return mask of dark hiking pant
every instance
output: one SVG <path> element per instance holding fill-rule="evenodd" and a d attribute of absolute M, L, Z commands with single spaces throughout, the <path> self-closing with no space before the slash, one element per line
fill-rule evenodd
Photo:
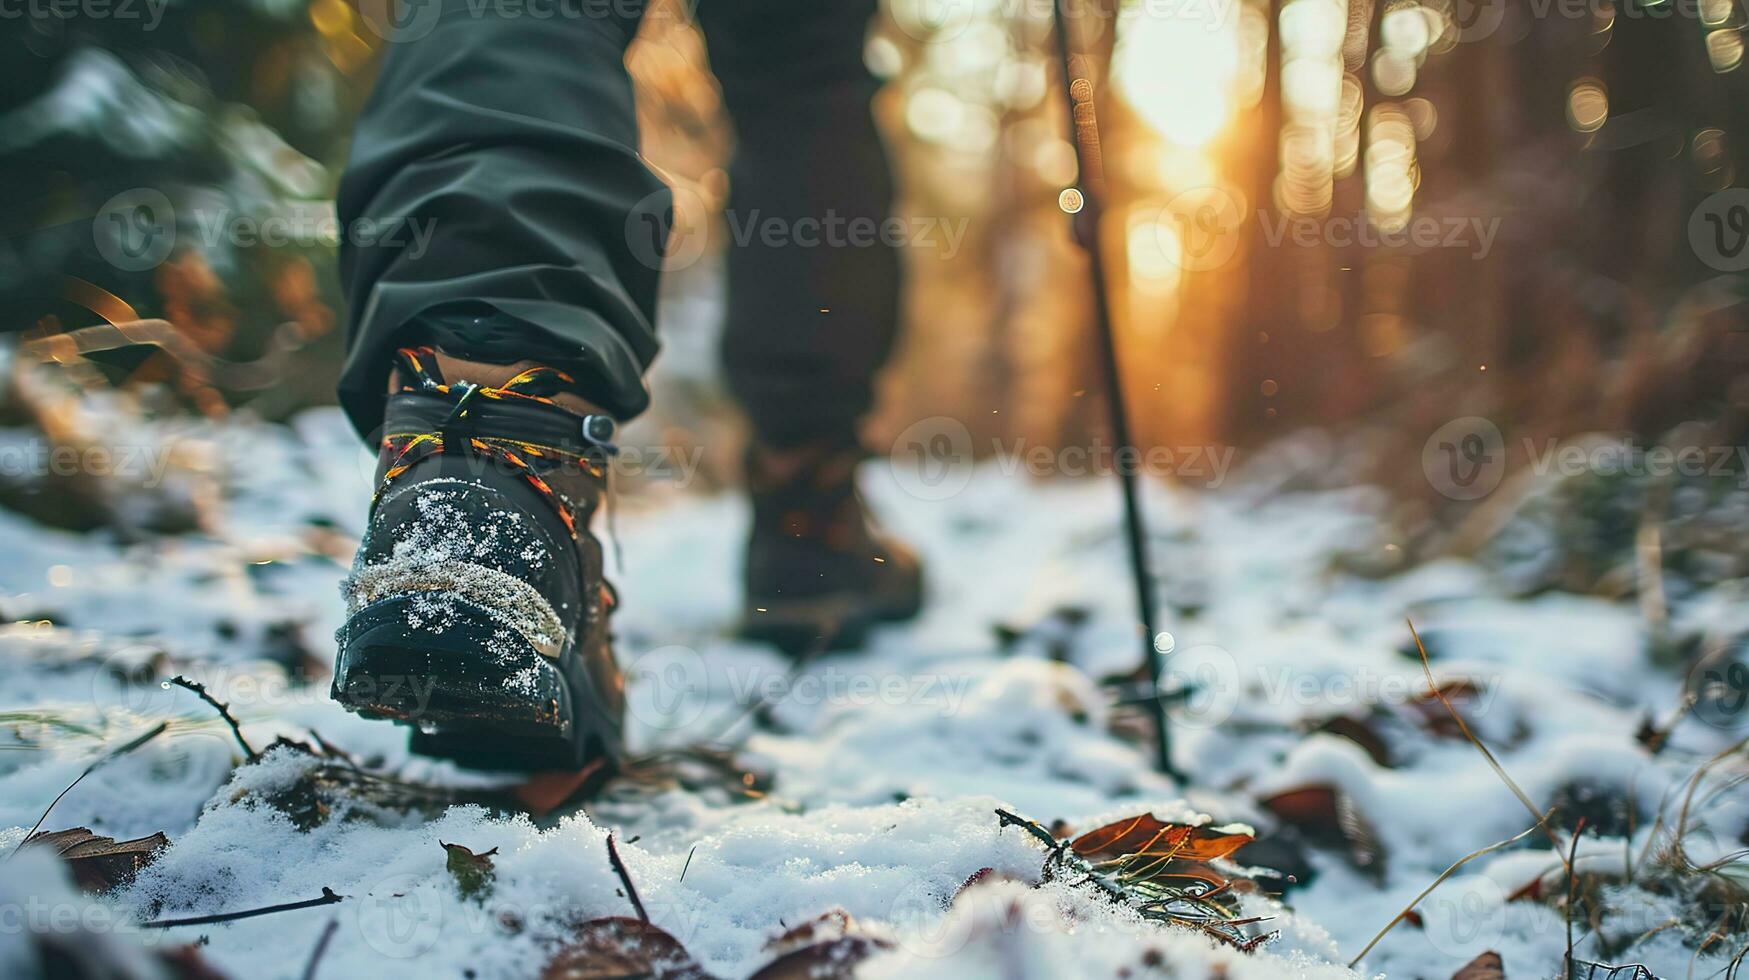
<path fill-rule="evenodd" d="M 581 374 L 588 397 L 624 419 L 645 409 L 649 397 L 641 377 L 659 348 L 654 326 L 659 259 L 656 248 L 671 220 L 671 195 L 639 158 L 633 99 L 622 56 L 643 12 L 643 0 L 403 0 L 398 21 L 374 25 L 391 40 L 380 77 L 359 122 L 337 202 L 342 229 L 341 270 L 350 308 L 347 361 L 340 386 L 342 404 L 361 433 L 380 425 L 391 353 L 433 315 L 480 311 L 528 342 L 530 356 L 556 359 Z M 890 351 L 897 316 L 898 256 L 882 235 L 834 239 L 817 228 L 886 219 L 892 196 L 891 176 L 868 107 L 876 84 L 863 66 L 863 41 L 876 0 L 702 0 L 697 13 L 738 139 L 730 174 L 727 317 L 722 352 L 728 383 L 762 440 L 780 446 L 845 435 L 871 404 L 873 375 Z"/>

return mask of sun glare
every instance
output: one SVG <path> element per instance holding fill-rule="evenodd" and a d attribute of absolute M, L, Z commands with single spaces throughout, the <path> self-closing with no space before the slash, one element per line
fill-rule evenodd
<path fill-rule="evenodd" d="M 1163 14 L 1142 4 L 1128 13 L 1120 29 L 1113 67 L 1116 86 L 1141 119 L 1164 139 L 1181 147 L 1202 147 L 1216 138 L 1231 120 L 1234 82 L 1239 69 L 1236 16 L 1219 16 L 1219 10 L 1236 10 L 1219 6 L 1194 17 L 1189 8 Z"/>

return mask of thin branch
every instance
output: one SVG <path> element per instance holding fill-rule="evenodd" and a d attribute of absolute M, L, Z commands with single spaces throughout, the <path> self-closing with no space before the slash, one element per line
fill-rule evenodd
<path fill-rule="evenodd" d="M 335 904 L 344 900 L 344 896 L 339 895 L 325 886 L 320 898 L 259 908 L 232 913 L 224 913 L 178 919 L 156 920 L 140 924 L 142 928 L 168 928 L 233 921 L 281 912 L 297 910 Z"/>
<path fill-rule="evenodd" d="M 107 763 L 132 752 L 163 733 L 169 726 L 169 722 L 162 722 L 147 732 L 99 758 L 92 763 L 51 801 L 30 829 L 8 855 L 9 861 L 37 831 L 54 808 L 65 796 L 85 778 Z"/>
<path fill-rule="evenodd" d="M 256 762 L 260 757 L 243 736 L 238 722 L 230 712 L 228 705 L 218 701 L 211 695 L 203 684 L 190 680 L 179 674 L 169 680 L 168 683 L 188 690 L 194 693 L 215 710 L 230 727 L 237 742 L 243 750 L 248 761 Z"/>
<path fill-rule="evenodd" d="M 1401 921 L 1424 899 L 1457 870 L 1475 858 L 1506 847 L 1523 839 L 1541 825 L 1540 814 L 1539 823 L 1514 836 L 1470 853 L 1449 867 L 1395 916 L 1348 964 L 1351 970 Z"/>
<path fill-rule="evenodd" d="M 611 865 L 623 884 L 628 898 L 642 923 L 649 924 L 650 919 L 632 881 L 628 871 L 617 850 L 614 834 L 610 832 L 607 837 L 606 845 Z"/>
<path fill-rule="evenodd" d="M 1576 880 L 1575 867 L 1577 847 L 1585 825 L 1585 818 L 1581 816 L 1574 830 L 1566 871 L 1566 903 L 1563 911 L 1566 930 L 1566 948 L 1565 975 L 1568 980 L 1572 980 L 1574 947 L 1572 913 Z"/>
<path fill-rule="evenodd" d="M 332 938 L 339 924 L 338 915 L 330 918 L 323 930 L 308 960 L 301 980 L 314 980 L 320 962 L 326 952 Z"/>
<path fill-rule="evenodd" d="M 688 869 L 698 846 L 696 843 L 689 851 L 678 882 L 683 883 Z"/>
<path fill-rule="evenodd" d="M 1027 831 L 1044 843 L 1054 851 L 1061 850 L 1062 843 L 1035 821 L 1024 818 L 1005 810 L 999 808 L 994 811 L 999 818 L 999 829 L 1009 826 L 1018 826 Z"/>

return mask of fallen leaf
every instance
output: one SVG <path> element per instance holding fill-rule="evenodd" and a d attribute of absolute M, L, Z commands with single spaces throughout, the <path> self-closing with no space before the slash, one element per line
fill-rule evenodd
<path fill-rule="evenodd" d="M 184 944 L 160 951 L 157 955 L 163 966 L 175 980 L 227 980 L 226 975 L 213 966 L 202 954 L 198 945 L 192 944 Z"/>
<path fill-rule="evenodd" d="M 1071 846 L 1076 854 L 1090 860 L 1108 860 L 1134 855 L 1205 862 L 1228 857 L 1254 839 L 1252 834 L 1191 825 L 1166 823 L 1147 813 L 1095 829 L 1074 839 Z"/>
<path fill-rule="evenodd" d="M 1343 849 L 1353 867 L 1379 878 L 1384 874 L 1385 853 L 1376 832 L 1347 794 L 1326 783 L 1289 790 L 1260 801 L 1260 805 L 1285 822 L 1300 828 L 1310 843 Z"/>
<path fill-rule="evenodd" d="M 438 841 L 447 851 L 446 868 L 455 880 L 462 897 L 482 900 L 490 895 L 493 885 L 494 868 L 492 859 L 497 853 L 496 846 L 487 852 L 476 854 L 464 846 Z"/>
<path fill-rule="evenodd" d="M 766 943 L 765 951 L 776 953 L 788 953 L 822 941 L 840 939 L 849 934 L 854 922 L 844 909 L 832 909 L 773 938 Z"/>
<path fill-rule="evenodd" d="M 1481 954 L 1454 974 L 1452 980 L 1505 980 L 1503 962 L 1499 954 L 1491 950 Z"/>
<path fill-rule="evenodd" d="M 997 871 L 989 867 L 983 867 L 971 875 L 958 887 L 952 900 L 957 902 L 958 898 L 970 889 L 983 885 L 1007 881 L 1018 881 L 1014 876 Z"/>
<path fill-rule="evenodd" d="M 658 980 L 713 980 L 674 937 L 658 927 L 631 917 L 608 917 L 588 921 L 578 926 L 572 938 L 557 951 L 542 969 L 541 980 L 620 980 L 636 977 Z"/>
<path fill-rule="evenodd" d="M 1388 745 L 1368 719 L 1339 715 L 1320 723 L 1313 731 L 1328 734 L 1354 742 L 1379 766 L 1389 768 L 1393 766 L 1392 756 Z"/>
<path fill-rule="evenodd" d="M 607 773 L 607 761 L 605 757 L 593 761 L 577 771 L 554 771 L 535 773 L 511 790 L 512 795 L 536 818 L 544 817 L 568 802 L 585 795 L 585 791 L 595 789 Z"/>
<path fill-rule="evenodd" d="M 143 838 L 118 842 L 112 838 L 97 835 L 85 827 L 80 827 L 54 832 L 40 832 L 27 839 L 24 846 L 49 848 L 70 866 L 78 887 L 87 892 L 106 891 L 129 880 L 156 857 L 157 853 L 170 843 L 162 831 Z"/>
<path fill-rule="evenodd" d="M 866 936 L 846 936 L 841 938 L 808 946 L 780 956 L 753 974 L 748 980 L 849 980 L 854 976 L 857 965 L 875 953 L 890 948 L 892 944 L 884 940 Z"/>
<path fill-rule="evenodd" d="M 1407 704 L 1410 716 L 1425 730 L 1438 737 L 1453 739 L 1465 739 L 1464 731 L 1451 712 L 1463 709 L 1480 697 L 1481 693 L 1475 682 L 1465 678 L 1451 678 L 1441 682 L 1437 688 L 1419 692 Z M 1440 696 L 1450 702 L 1452 710 L 1448 711 Z"/>

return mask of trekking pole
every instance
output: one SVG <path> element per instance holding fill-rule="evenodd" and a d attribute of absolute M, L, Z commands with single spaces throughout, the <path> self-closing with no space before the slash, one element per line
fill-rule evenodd
<path fill-rule="evenodd" d="M 1151 693 L 1156 735 L 1155 746 L 1158 770 L 1176 780 L 1185 781 L 1172 765 L 1165 693 L 1160 690 L 1163 673 L 1163 656 L 1156 646 L 1155 580 L 1149 557 L 1144 514 L 1140 505 L 1136 461 L 1138 457 L 1130 432 L 1118 364 L 1104 263 L 1098 235 L 1102 208 L 1103 175 L 1092 80 L 1077 74 L 1073 63 L 1066 0 L 1053 0 L 1054 31 L 1068 97 L 1069 123 L 1078 166 L 1079 186 L 1064 193 L 1061 203 L 1070 214 L 1074 236 L 1088 257 L 1099 351 L 1125 513 L 1125 532 L 1139 615 L 1140 635 L 1151 683 Z"/>

